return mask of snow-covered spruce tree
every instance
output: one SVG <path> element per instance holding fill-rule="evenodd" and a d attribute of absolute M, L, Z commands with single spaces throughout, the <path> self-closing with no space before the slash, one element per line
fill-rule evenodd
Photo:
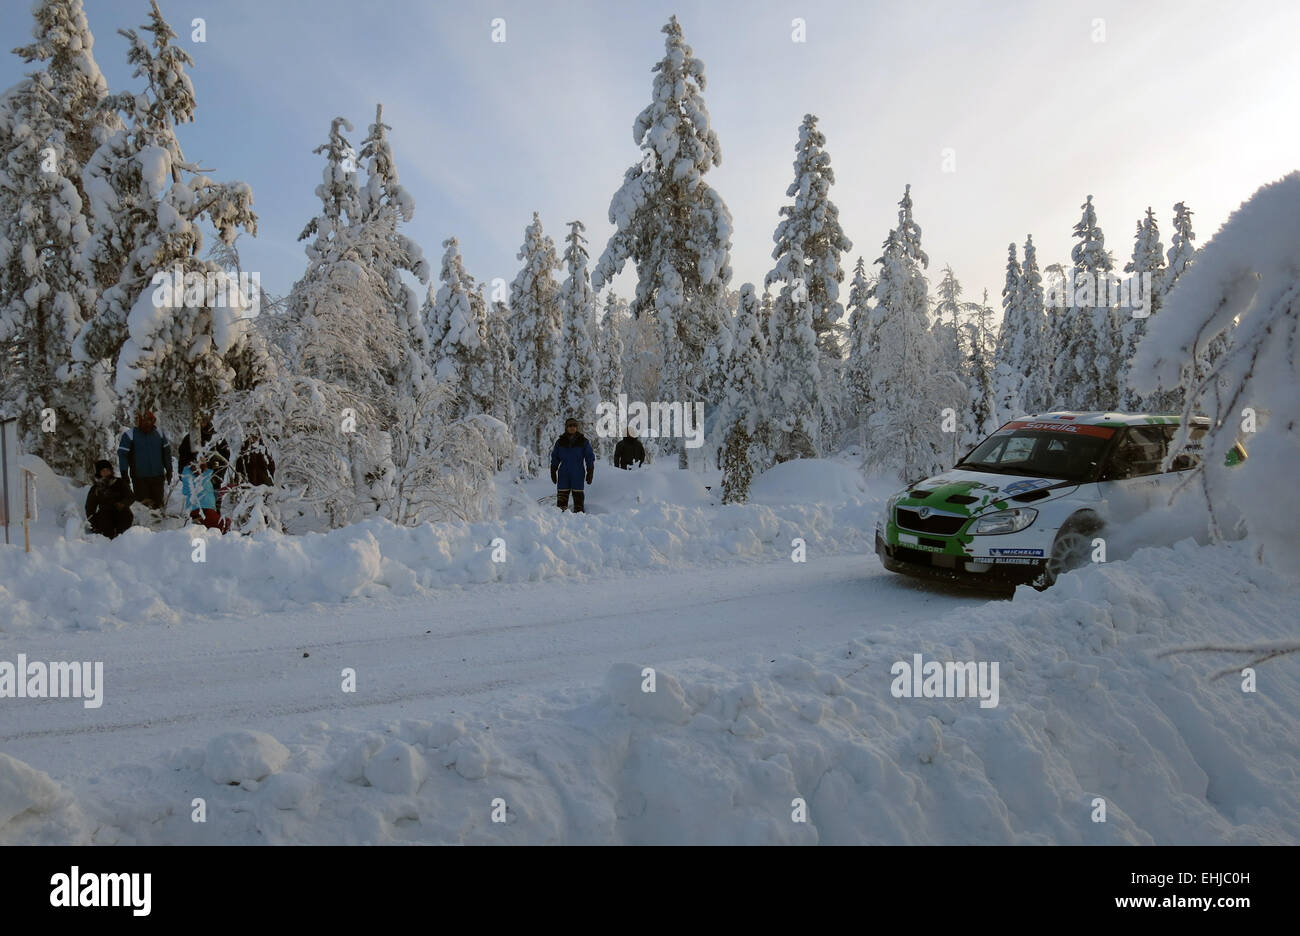
<path fill-rule="evenodd" d="M 818 457 L 822 426 L 826 415 L 820 357 L 813 320 L 813 306 L 799 293 L 792 281 L 785 281 L 773 302 L 770 356 L 767 369 L 771 392 L 770 402 L 773 455 L 778 462 L 800 457 Z M 769 273 L 769 281 L 776 281 Z"/>
<path fill-rule="evenodd" d="M 1008 247 L 1008 259 L 1002 297 L 1003 316 L 999 331 L 996 351 L 995 392 L 996 406 L 999 418 L 1004 419 L 1030 411 L 1026 400 L 1025 385 L 1030 377 L 1026 363 L 1029 350 L 1034 344 L 1033 338 L 1024 334 L 1028 327 L 1038 324 L 1023 316 L 1024 298 L 1024 286 L 1021 267 L 1017 257 L 1016 246 L 1013 241 Z"/>
<path fill-rule="evenodd" d="M 1193 243 L 1196 238 L 1192 223 L 1193 211 L 1180 201 L 1174 207 L 1173 235 L 1167 257 L 1168 262 L 1163 282 L 1165 295 L 1171 292 L 1177 281 L 1194 263 L 1198 252 Z M 1229 337 L 1225 332 L 1213 337 L 1200 352 L 1194 364 L 1195 372 L 1185 383 L 1197 385 L 1204 374 L 1210 371 L 1227 349 Z M 1173 388 L 1157 390 L 1152 396 L 1151 406 L 1160 405 L 1163 411 L 1177 412 L 1183 402 L 1182 385 Z"/>
<path fill-rule="evenodd" d="M 1261 188 L 1237 209 L 1179 277 L 1160 314 L 1152 319 L 1133 364 L 1134 382 L 1142 393 L 1184 382 L 1183 426 L 1170 449 L 1175 454 L 1187 437 L 1189 417 L 1203 410 L 1210 419 L 1210 429 L 1203 441 L 1198 465 L 1188 478 L 1201 486 L 1210 507 L 1214 535 L 1232 532 L 1221 529 L 1229 503 L 1242 512 L 1250 536 L 1258 543 L 1265 558 L 1293 574 L 1300 573 L 1300 552 L 1294 530 L 1294 497 L 1287 494 L 1300 459 L 1300 249 L 1300 171 Z M 1220 337 L 1228 343 L 1225 353 L 1200 375 L 1191 366 L 1211 342 Z M 1231 467 L 1224 463 L 1238 437 L 1243 435 L 1251 457 Z"/>
<path fill-rule="evenodd" d="M 599 324 L 597 346 L 597 386 L 600 399 L 604 401 L 616 402 L 619 394 L 625 392 L 623 364 L 625 349 L 624 332 L 628 315 L 625 304 L 612 290 L 607 292 L 604 313 Z"/>
<path fill-rule="evenodd" d="M 848 295 L 849 327 L 847 357 L 844 366 L 845 411 L 844 430 L 860 441 L 864 439 L 870 404 L 870 378 L 873 362 L 869 355 L 869 331 L 871 312 L 869 304 L 872 282 L 866 272 L 863 257 L 858 257 Z"/>
<path fill-rule="evenodd" d="M 1069 280 L 1072 274 L 1061 263 L 1052 263 L 1043 269 L 1045 281 L 1043 343 L 1041 359 L 1044 377 L 1042 406 L 1037 409 L 1042 412 L 1068 409 L 1067 394 L 1064 384 L 1064 377 L 1057 366 L 1067 358 L 1060 353 L 1068 333 L 1070 321 L 1068 301 L 1061 305 L 1060 296 L 1073 295 Z"/>
<path fill-rule="evenodd" d="M 761 329 L 759 301 L 751 284 L 745 283 L 740 291 L 727 373 L 725 399 L 721 408 L 724 429 L 723 474 L 723 503 L 742 503 L 746 500 L 753 475 L 767 463 L 766 448 L 770 392 L 765 369 L 767 353 Z"/>
<path fill-rule="evenodd" d="M 307 241 L 308 268 L 289 294 L 282 334 L 290 374 L 279 381 L 285 399 L 282 411 L 268 398 L 263 406 L 281 414 L 280 426 L 296 426 L 311 437 L 297 456 L 317 460 L 301 467 L 303 483 L 312 482 L 305 499 L 333 525 L 343 525 L 375 511 L 392 499 L 392 470 L 384 465 L 393 442 L 385 433 L 397 421 L 399 400 L 416 392 L 409 355 L 410 337 L 390 289 L 387 265 L 395 259 L 378 248 L 393 217 L 381 210 L 366 218 L 355 152 L 343 133 L 352 126 L 342 117 L 332 120 L 328 141 L 313 151 L 325 157 L 321 184 L 314 190 L 321 201 L 321 212 L 307 224 L 298 239 Z M 347 494 L 335 481 L 340 471 L 347 484 Z M 308 400 L 289 399 L 295 393 L 310 393 Z M 330 410 L 319 401 L 348 410 Z M 293 447 L 283 439 L 276 444 Z"/>
<path fill-rule="evenodd" d="M 93 409 L 96 382 L 106 385 L 106 372 L 72 367 L 72 340 L 95 309 L 97 285 L 81 254 L 91 235 L 81 172 L 100 140 L 118 126 L 115 112 L 99 109 L 108 87 L 92 55 L 93 41 L 80 0 L 42 0 L 34 6 L 34 42 L 13 51 L 28 63 L 44 63 L 0 96 L 0 406 L 18 417 L 22 448 L 43 458 L 56 472 L 84 481 L 105 446 Z"/>
<path fill-rule="evenodd" d="M 1044 308 L 1045 296 L 1031 234 L 1025 241 L 1023 266 L 1016 260 L 1014 243 L 1010 245 L 1006 280 L 1002 296 L 1004 312 L 994 355 L 995 419 L 1000 423 L 1018 415 L 1033 414 L 1053 408 L 1050 375 L 1054 340 L 1050 333 L 1051 324 Z"/>
<path fill-rule="evenodd" d="M 175 133 L 175 125 L 192 121 L 196 101 L 185 67 L 193 63 L 188 53 L 171 42 L 177 37 L 152 0 L 149 24 L 141 27 L 149 39 L 132 30 L 121 31 L 131 44 L 128 60 L 145 83 L 144 91 L 109 96 L 104 103 L 121 114 L 126 126 L 106 139 L 93 154 L 82 175 L 94 218 L 94 231 L 85 253 L 101 284 L 112 282 L 99 298 L 95 315 L 80 332 L 74 354 L 87 367 L 108 360 L 114 375 L 114 389 L 130 411 L 139 402 L 157 405 L 176 422 L 186 422 L 234 388 L 235 372 L 230 360 L 248 339 L 249 311 L 239 285 L 216 263 L 201 259 L 203 222 L 213 225 L 221 239 L 230 244 L 240 229 L 256 234 L 252 192 L 247 183 L 215 183 L 185 159 Z M 184 288 L 173 288 L 178 276 Z"/>
<path fill-rule="evenodd" d="M 1165 263 L 1158 225 L 1152 208 L 1148 207 L 1145 218 L 1137 222 L 1134 247 L 1131 259 L 1124 265 L 1124 271 L 1133 275 L 1135 295 L 1144 275 L 1150 275 L 1150 289 L 1145 316 L 1137 317 L 1130 308 L 1122 310 L 1121 336 L 1123 345 L 1123 359 L 1119 376 L 1120 408 L 1131 412 L 1146 408 L 1156 412 L 1176 411 L 1181 409 L 1181 400 L 1161 399 L 1158 393 L 1151 401 L 1144 401 L 1132 387 L 1132 361 L 1138 345 L 1145 332 L 1149 317 L 1157 313 L 1164 293 L 1163 282 Z"/>
<path fill-rule="evenodd" d="M 966 319 L 960 326 L 962 352 L 965 357 L 962 367 L 962 376 L 967 389 L 964 415 L 961 423 L 962 431 L 959 448 L 967 452 L 1000 425 L 997 414 L 994 387 L 992 322 L 994 313 L 988 302 L 988 293 L 985 289 L 981 304 L 966 303 Z"/>
<path fill-rule="evenodd" d="M 1072 249 L 1071 301 L 1065 310 L 1058 339 L 1056 382 L 1064 403 L 1081 410 L 1112 410 L 1118 403 L 1118 368 L 1122 352 L 1117 314 L 1106 303 L 1106 283 L 1115 264 L 1105 247 L 1103 230 L 1098 226 L 1091 194 L 1082 206 L 1082 217 L 1072 230 L 1078 241 Z"/>
<path fill-rule="evenodd" d="M 586 227 L 579 221 L 571 221 L 563 257 L 567 275 L 561 286 L 561 350 L 557 365 L 557 379 L 559 410 L 564 418 L 577 417 L 600 457 L 600 440 L 595 437 L 596 409 L 600 399 L 597 383 L 597 362 L 593 336 L 596 311 L 594 293 L 591 287 L 587 267 L 589 256 L 582 233 Z"/>
<path fill-rule="evenodd" d="M 1032 235 L 1028 235 L 1022 252 L 1020 311 L 1025 323 L 1026 344 L 1022 359 L 1026 378 L 1021 385 L 1021 404 L 1028 415 L 1051 409 L 1049 387 L 1050 365 L 1055 352 L 1049 346 L 1049 321 L 1046 313 L 1044 291 Z M 1008 419 L 1015 414 L 998 413 L 998 420 Z"/>
<path fill-rule="evenodd" d="M 375 122 L 370 127 L 359 154 L 367 169 L 366 183 L 359 193 L 360 222 L 355 240 L 360 260 L 369 265 L 384 285 L 384 297 L 403 337 L 404 360 L 396 375 L 398 396 L 418 397 L 425 391 L 430 375 L 431 348 L 422 318 L 419 294 L 402 280 L 403 271 L 422 283 L 429 283 L 430 268 L 419 245 L 399 230 L 399 224 L 412 221 L 415 210 L 414 200 L 400 183 L 393 152 L 386 133 L 392 128 L 382 122 L 382 104 L 377 104 Z"/>
<path fill-rule="evenodd" d="M 543 232 L 539 216 L 535 211 L 532 223 L 526 227 L 524 240 L 517 257 L 525 263 L 511 284 L 511 334 L 516 356 L 515 365 L 520 387 L 518 402 L 519 437 L 531 446 L 534 456 L 539 460 L 548 453 L 552 434 L 558 437 L 564 416 L 558 415 L 557 362 L 559 358 L 561 329 L 560 288 L 553 275 L 560 265 L 553 240 Z"/>
<path fill-rule="evenodd" d="M 629 310 L 623 321 L 624 353 L 623 359 L 624 389 L 631 401 L 649 402 L 658 398 L 658 391 L 661 386 L 664 356 L 662 333 L 654 316 L 632 317 Z M 656 453 L 658 442 L 652 438 L 643 438 L 648 460 Z"/>
<path fill-rule="evenodd" d="M 487 343 L 488 331 L 486 301 L 472 277 L 465 271 L 457 239 L 452 236 L 442 243 L 445 249 L 439 278 L 440 284 L 433 299 L 432 315 L 436 326 L 429 331 L 441 337 L 435 352 L 434 371 L 438 379 L 454 389 L 454 397 L 449 397 L 450 415 L 456 418 L 489 412 L 492 407 L 492 377 Z"/>
<path fill-rule="evenodd" d="M 510 427 L 516 426 L 516 401 L 518 397 L 519 387 L 514 361 L 511 356 L 510 319 L 509 309 L 504 302 L 496 301 L 488 309 L 488 348 L 492 379 L 491 404 L 487 413 Z"/>
<path fill-rule="evenodd" d="M 1193 242 L 1196 237 L 1192 224 L 1193 211 L 1187 207 L 1183 201 L 1173 205 L 1174 214 L 1173 233 L 1167 257 L 1167 273 L 1163 282 L 1165 293 L 1171 291 L 1179 278 L 1191 263 L 1197 252 Z"/>
<path fill-rule="evenodd" d="M 797 301 L 807 303 L 818 350 L 818 371 L 820 380 L 819 437 L 829 441 L 837 424 L 842 404 L 838 390 L 842 383 L 843 341 L 843 308 L 839 301 L 839 286 L 844 277 L 840 256 L 853 248 L 839 223 L 838 209 L 828 196 L 835 177 L 825 148 L 825 136 L 817 127 L 818 117 L 808 113 L 800 124 L 794 164 L 794 179 L 785 194 L 795 202 L 780 209 L 781 219 L 773 235 L 775 267 L 764 280 L 766 289 L 779 282 L 783 284 L 775 300 L 777 315 L 784 315 L 780 308 L 782 302 Z"/>
<path fill-rule="evenodd" d="M 912 220 L 910 186 L 900 202 L 899 225 L 886 239 L 882 255 L 875 261 L 881 268 L 871 293 L 875 301 L 869 335 L 873 365 L 871 375 L 872 412 L 869 423 L 865 464 L 872 472 L 893 474 L 907 483 L 938 471 L 951 455 L 951 444 L 942 430 L 942 403 L 953 394 L 952 375 L 937 372 L 937 351 L 930 332 L 927 286 L 923 271 L 929 260 L 920 246 L 920 227 Z"/>
<path fill-rule="evenodd" d="M 934 339 L 937 356 L 936 364 L 940 371 L 956 375 L 962 381 L 960 385 L 954 384 L 951 397 L 945 402 L 945 407 L 951 407 L 960 417 L 965 411 L 967 399 L 967 389 L 964 379 L 968 355 L 964 346 L 965 336 L 962 325 L 963 314 L 969 304 L 961 300 L 962 288 L 950 266 L 945 266 L 942 277 L 936 291 L 937 297 L 934 308 L 934 320 L 931 326 L 931 334 Z M 958 435 L 962 436 L 968 428 L 959 423 Z"/>
<path fill-rule="evenodd" d="M 711 399 L 704 362 L 705 352 L 723 326 L 726 314 L 725 288 L 731 274 L 729 255 L 733 221 L 721 197 L 703 179 L 708 170 L 721 162 L 719 144 L 702 97 L 705 86 L 704 65 L 685 42 L 675 15 L 664 27 L 666 54 L 653 68 L 652 102 L 638 115 L 633 128 L 634 143 L 645 151 L 644 159 L 627 170 L 623 184 L 610 203 L 609 221 L 617 227 L 591 276 L 594 289 L 601 290 L 631 259 L 637 267 L 638 283 L 632 308 L 635 315 L 655 315 L 662 331 L 664 355 L 660 399 L 686 404 Z M 687 467 L 687 448 L 674 439 L 680 467 Z"/>

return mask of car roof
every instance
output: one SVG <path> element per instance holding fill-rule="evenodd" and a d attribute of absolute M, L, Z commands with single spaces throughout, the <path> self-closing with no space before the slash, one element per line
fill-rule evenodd
<path fill-rule="evenodd" d="M 1115 412 L 1052 411 L 1045 413 L 1017 417 L 1009 422 L 1038 421 L 1042 422 L 1053 421 L 1071 422 L 1075 424 L 1119 427 L 1124 426 L 1169 424 L 1176 425 L 1181 424 L 1181 416 L 1177 414 L 1130 414 Z M 1192 416 L 1192 425 L 1209 425 L 1208 416 Z"/>

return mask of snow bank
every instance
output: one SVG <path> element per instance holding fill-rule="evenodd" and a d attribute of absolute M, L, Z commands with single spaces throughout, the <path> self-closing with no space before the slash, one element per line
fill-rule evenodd
<path fill-rule="evenodd" d="M 1300 741 L 1294 725 L 1300 687 L 1295 656 L 1260 667 L 1257 692 L 1243 692 L 1240 678 L 1208 680 L 1223 655 L 1159 655 L 1168 647 L 1288 636 L 1300 599 L 1300 587 L 1255 562 L 1241 543 L 1203 548 L 1185 542 L 1174 549 L 1141 549 L 1130 562 L 1097 566 L 1066 575 L 1054 590 L 985 606 L 925 632 L 956 635 L 940 645 L 865 615 L 862 637 L 835 651 L 732 669 L 702 664 L 654 673 L 655 692 L 644 692 L 648 674 L 640 660 L 612 667 L 602 686 L 512 701 L 508 709 L 439 720 L 405 719 L 358 732 L 313 722 L 283 741 L 290 756 L 263 784 L 219 785 L 205 776 L 206 753 L 195 747 L 150 764 L 117 768 L 117 784 L 90 782 L 77 792 L 79 812 L 25 814 L 0 827 L 0 842 L 268 843 L 1300 843 Z M 927 659 L 1000 662 L 999 705 L 984 709 L 976 699 L 894 698 L 892 665 L 919 653 Z M 208 802 L 206 824 L 175 807 L 198 795 Z"/>
<path fill-rule="evenodd" d="M 845 480 L 856 469 L 807 463 L 798 476 L 836 478 L 819 502 L 780 504 L 772 492 L 786 488 L 793 473 L 786 465 L 767 487 L 770 503 L 714 507 L 701 476 L 689 471 L 600 469 L 589 498 L 592 513 L 576 515 L 537 505 L 538 492 L 554 491 L 545 478 L 530 485 L 501 485 L 519 490 L 516 515 L 491 523 L 441 523 L 405 528 L 377 518 L 323 534 L 238 536 L 187 528 L 157 531 L 134 527 L 112 542 L 101 537 L 65 538 L 49 530 L 30 555 L 18 547 L 0 548 L 0 633 L 29 629 L 102 629 L 142 623 L 169 624 L 188 614 L 229 613 L 251 615 L 349 599 L 420 594 L 433 589 L 489 582 L 527 582 L 566 576 L 587 576 L 613 570 L 648 570 L 727 560 L 761 560 L 788 555 L 793 538 L 803 538 L 810 551 L 868 550 L 880 501 Z"/>

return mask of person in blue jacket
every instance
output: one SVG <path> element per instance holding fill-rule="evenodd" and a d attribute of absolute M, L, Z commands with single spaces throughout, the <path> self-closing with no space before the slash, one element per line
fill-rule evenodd
<path fill-rule="evenodd" d="M 554 445 L 551 456 L 551 481 L 557 484 L 557 506 L 562 510 L 567 509 L 570 492 L 573 496 L 573 512 L 584 512 L 585 483 L 590 484 L 594 474 L 595 456 L 591 444 L 579 431 L 579 425 L 577 419 L 569 418 L 565 424 L 565 432 Z"/>
<path fill-rule="evenodd" d="M 213 483 L 213 472 L 205 456 L 199 455 L 181 471 L 182 489 L 186 507 L 193 522 L 208 528 L 219 529 L 222 534 L 226 533 L 230 527 L 230 520 L 220 515 L 217 496 Z"/>
<path fill-rule="evenodd" d="M 119 471 L 122 478 L 129 480 L 136 499 L 154 510 L 163 508 L 165 484 L 170 484 L 172 476 L 171 450 L 169 440 L 157 426 L 155 414 L 143 409 L 137 416 L 137 425 L 123 434 L 118 447 Z"/>

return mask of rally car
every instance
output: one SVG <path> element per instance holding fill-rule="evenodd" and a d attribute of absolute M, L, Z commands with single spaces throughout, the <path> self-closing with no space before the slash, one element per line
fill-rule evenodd
<path fill-rule="evenodd" d="M 1181 420 L 1176 416 L 1082 412 L 1056 412 L 1018 418 L 1000 427 L 947 472 L 915 483 L 889 498 L 875 530 L 875 549 L 886 570 L 1007 592 L 1019 583 L 1046 589 L 1063 572 L 1087 562 L 1108 524 L 1119 523 L 1143 510 L 1167 501 L 1182 472 L 1195 466 L 1209 419 L 1194 417 L 1188 443 L 1166 467 L 1166 457 Z M 1247 455 L 1238 443 L 1229 454 L 1229 464 L 1243 460 Z"/>

